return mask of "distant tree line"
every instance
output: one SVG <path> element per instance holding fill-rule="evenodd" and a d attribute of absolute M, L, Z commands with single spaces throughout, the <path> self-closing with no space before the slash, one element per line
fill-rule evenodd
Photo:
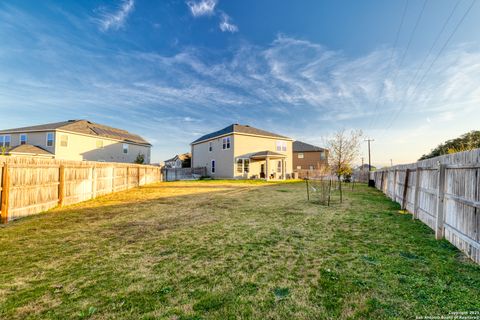
<path fill-rule="evenodd" d="M 473 149 L 480 148 L 480 131 L 471 131 L 459 137 L 445 142 L 439 145 L 435 148 L 429 153 L 422 156 L 419 160 L 423 160 L 436 157 L 441 155 L 450 154 L 458 152 L 471 150 Z"/>

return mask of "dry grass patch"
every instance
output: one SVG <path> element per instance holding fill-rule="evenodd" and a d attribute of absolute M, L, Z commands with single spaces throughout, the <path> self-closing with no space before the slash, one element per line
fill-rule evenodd
<path fill-rule="evenodd" d="M 347 192 L 345 203 L 324 207 L 306 201 L 304 183 L 271 183 L 220 181 L 162 183 L 114 194 L 12 223 L 0 230 L 0 318 L 17 319 L 71 318 L 114 319 L 266 319 L 411 318 L 417 315 L 441 315 L 453 310 L 479 310 L 477 298 L 480 294 L 480 268 L 469 261 L 458 259 L 458 250 L 444 241 L 435 241 L 432 232 L 424 225 L 406 215 L 397 213 L 399 207 L 375 190 L 360 185 L 354 192 Z"/>

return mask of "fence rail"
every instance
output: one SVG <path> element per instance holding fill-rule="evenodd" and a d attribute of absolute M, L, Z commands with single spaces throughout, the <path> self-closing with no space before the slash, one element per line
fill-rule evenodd
<path fill-rule="evenodd" d="M 112 163 L 77 161 L 66 161 L 50 159 L 39 159 L 27 157 L 0 157 L 1 184 L 0 191 L 1 205 L 0 210 L 1 222 L 3 223 L 26 216 L 34 214 L 59 206 L 72 204 L 91 199 L 101 195 L 128 189 L 162 180 L 160 167 L 122 163 Z"/>
<path fill-rule="evenodd" d="M 165 168 L 161 171 L 163 171 L 163 175 L 164 181 L 190 180 L 194 180 L 199 178 L 203 176 L 207 176 L 207 167 L 197 167 L 195 168 Z"/>
<path fill-rule="evenodd" d="M 419 219 L 435 231 L 437 239 L 445 238 L 476 262 L 480 264 L 480 148 L 475 150 L 442 156 L 411 164 L 395 166 L 390 168 L 373 172 L 372 177 L 375 181 L 375 186 L 393 200 L 401 204 L 403 208 L 412 213 L 414 219 Z"/>

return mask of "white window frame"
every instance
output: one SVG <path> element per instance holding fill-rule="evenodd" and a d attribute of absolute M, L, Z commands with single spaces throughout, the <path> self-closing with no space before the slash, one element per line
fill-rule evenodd
<path fill-rule="evenodd" d="M 2 139 L 0 143 L 0 147 L 10 147 L 11 145 L 11 135 L 2 135 L 0 136 Z M 7 143 L 7 136 L 8 138 L 8 146 Z"/>
<path fill-rule="evenodd" d="M 304 153 L 298 153 L 298 158 L 300 159 L 304 159 Z"/>
<path fill-rule="evenodd" d="M 28 136 L 25 132 L 25 134 L 20 134 L 19 137 L 19 145 L 24 145 L 28 144 Z M 24 142 L 23 144 L 22 142 L 22 137 L 25 137 Z"/>
<path fill-rule="evenodd" d="M 283 151 L 283 152 L 287 151 L 287 145 L 286 141 L 278 140 L 276 142 L 276 151 Z"/>
<path fill-rule="evenodd" d="M 326 160 L 326 152 L 324 151 L 320 151 L 320 159 L 322 160 Z"/>
<path fill-rule="evenodd" d="M 216 172 L 216 163 L 215 159 L 212 159 L 211 162 L 210 170 L 211 174 L 215 174 Z"/>
<path fill-rule="evenodd" d="M 231 145 L 231 141 L 230 137 L 225 137 L 223 138 L 222 139 L 222 148 L 223 150 L 227 150 L 230 149 Z"/>
<path fill-rule="evenodd" d="M 297 166 L 296 168 L 297 170 L 301 170 L 303 168 L 301 166 Z"/>
<path fill-rule="evenodd" d="M 55 142 L 55 136 L 54 132 L 47 132 L 46 135 L 46 146 L 49 147 L 53 147 Z M 49 143 L 49 135 L 52 135 L 52 141 L 51 139 L 52 144 L 50 146 Z"/>
<path fill-rule="evenodd" d="M 242 175 L 247 173 L 248 174 L 250 170 L 250 159 L 248 158 L 237 158 L 236 164 L 237 168 L 236 174 L 242 174 Z M 248 162 L 248 166 L 247 170 L 245 170 L 245 162 Z M 239 167 L 241 169 L 240 172 L 238 171 Z M 241 161 L 240 165 L 239 162 L 239 161 Z"/>
<path fill-rule="evenodd" d="M 60 146 L 63 147 L 68 147 L 69 141 L 69 139 L 67 134 L 62 134 L 60 137 Z M 65 142 L 65 145 L 62 144 Z M 62 139 L 65 138 L 65 140 Z"/>
<path fill-rule="evenodd" d="M 128 154 L 129 152 L 129 145 L 125 143 L 124 143 L 122 147 L 123 151 L 123 154 Z"/>

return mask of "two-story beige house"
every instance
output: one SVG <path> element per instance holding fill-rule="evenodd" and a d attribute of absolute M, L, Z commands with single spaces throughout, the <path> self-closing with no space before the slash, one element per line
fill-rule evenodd
<path fill-rule="evenodd" d="M 237 179 L 260 178 L 269 180 L 272 179 L 285 179 L 291 177 L 292 171 L 292 139 L 281 135 L 269 132 L 246 125 L 233 124 L 223 129 L 206 135 L 199 138 L 191 143 L 192 155 L 192 167 L 206 167 L 209 175 L 215 178 L 233 178 Z"/>
<path fill-rule="evenodd" d="M 139 154 L 143 155 L 145 163 L 150 164 L 151 144 L 138 135 L 130 133 L 125 130 L 114 128 L 84 120 L 71 120 L 67 121 L 5 130 L 0 130 L 0 148 L 13 156 L 38 156 L 65 160 L 118 162 L 133 163 Z"/>

